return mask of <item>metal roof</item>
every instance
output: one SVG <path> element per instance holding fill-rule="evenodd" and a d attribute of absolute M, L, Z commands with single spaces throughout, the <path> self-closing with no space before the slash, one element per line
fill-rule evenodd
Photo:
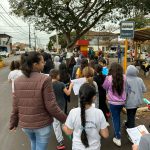
<path fill-rule="evenodd" d="M 9 38 L 10 37 L 11 39 L 11 36 L 10 36 L 6 34 L 0 34 L 0 38 Z"/>
<path fill-rule="evenodd" d="M 150 27 L 148 28 L 146 28 L 135 30 L 134 40 L 137 41 L 144 41 L 142 42 L 149 40 L 150 40 Z"/>

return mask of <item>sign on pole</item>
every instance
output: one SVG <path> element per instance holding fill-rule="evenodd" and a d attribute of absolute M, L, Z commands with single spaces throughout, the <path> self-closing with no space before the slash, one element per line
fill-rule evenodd
<path fill-rule="evenodd" d="M 126 39 L 125 41 L 125 45 L 124 58 L 124 62 L 123 67 L 124 65 L 123 69 L 124 67 L 124 74 L 126 72 L 127 66 L 127 56 L 128 44 L 128 40 L 127 39 L 133 39 L 134 37 L 134 31 L 135 23 L 130 21 L 123 21 L 122 23 L 121 21 L 120 34 L 120 38 Z"/>
<path fill-rule="evenodd" d="M 121 22 L 120 34 L 120 38 L 129 39 L 135 38 L 134 37 L 134 31 L 135 23 L 130 21 L 125 21 Z"/>

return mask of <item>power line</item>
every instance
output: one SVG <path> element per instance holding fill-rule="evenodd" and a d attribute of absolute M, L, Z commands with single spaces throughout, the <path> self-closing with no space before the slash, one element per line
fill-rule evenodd
<path fill-rule="evenodd" d="M 0 15 L 0 16 L 5 22 L 6 23 L 10 26 L 11 26 L 11 22 L 4 16 L 1 14 Z M 27 36 L 25 33 L 20 32 L 20 30 L 18 30 L 20 34 L 23 34 Z M 13 26 L 12 29 L 14 30 Z"/>
<path fill-rule="evenodd" d="M 12 21 L 15 25 L 16 25 L 22 30 L 25 30 L 23 28 L 19 26 L 9 14 L 4 8 L 2 5 L 3 4 L 0 4 L 1 8 L 5 11 L 8 16 Z M 23 31 L 21 31 L 21 32 L 22 32 Z M 25 32 L 25 34 L 26 34 L 26 33 Z"/>

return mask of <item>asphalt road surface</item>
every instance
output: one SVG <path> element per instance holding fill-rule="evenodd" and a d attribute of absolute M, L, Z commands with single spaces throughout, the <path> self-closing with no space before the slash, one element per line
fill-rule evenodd
<path fill-rule="evenodd" d="M 9 119 L 11 111 L 12 98 L 11 93 L 11 86 L 9 82 L 8 84 L 7 77 L 9 72 L 9 68 L 7 67 L 4 68 L 0 69 L 0 150 L 30 150 L 30 144 L 27 138 L 21 130 L 19 129 L 18 128 L 16 132 L 11 132 L 8 130 L 9 124 Z M 102 146 L 101 150 L 131 150 L 131 144 L 126 137 L 125 131 L 123 131 L 122 143 L 122 147 L 120 148 L 116 147 L 113 143 L 112 140 L 113 136 L 112 129 L 112 124 L 110 127 L 110 136 L 107 140 L 103 140 L 102 138 Z M 56 150 L 56 146 L 57 144 L 53 131 L 52 132 L 51 138 L 49 144 L 49 149 L 47 150 Z M 65 136 L 64 135 L 65 139 L 66 150 L 71 150 L 71 141 Z M 77 105 L 76 97 L 72 96 L 72 100 L 69 106 L 70 109 L 75 106 Z M 8 63 L 12 61 L 11 60 L 19 58 L 17 57 L 11 57 L 6 60 Z"/>

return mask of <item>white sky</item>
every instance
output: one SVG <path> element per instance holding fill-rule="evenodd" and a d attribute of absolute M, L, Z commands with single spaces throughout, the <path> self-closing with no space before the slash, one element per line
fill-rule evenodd
<path fill-rule="evenodd" d="M 7 12 L 10 13 L 10 8 L 8 0 L 0 0 L 0 34 L 4 33 L 9 35 L 13 37 L 12 41 L 14 42 L 12 43 L 18 42 L 29 43 L 28 36 L 29 38 L 29 29 L 28 24 L 24 22 L 21 18 L 19 18 L 14 15 L 13 16 L 9 14 L 10 16 L 10 17 L 8 16 Z M 40 48 L 40 46 L 44 47 L 48 44 L 49 38 L 50 37 L 47 33 L 38 31 L 36 31 L 37 38 L 37 44 Z M 31 26 L 31 43 L 33 47 L 34 45 L 34 28 L 32 24 Z M 3 10 L 4 7 L 5 10 L 7 11 L 6 12 Z M 12 20 L 12 18 L 15 21 L 14 23 Z M 3 6 L 3 9 L 1 6 L 1 5 Z"/>

